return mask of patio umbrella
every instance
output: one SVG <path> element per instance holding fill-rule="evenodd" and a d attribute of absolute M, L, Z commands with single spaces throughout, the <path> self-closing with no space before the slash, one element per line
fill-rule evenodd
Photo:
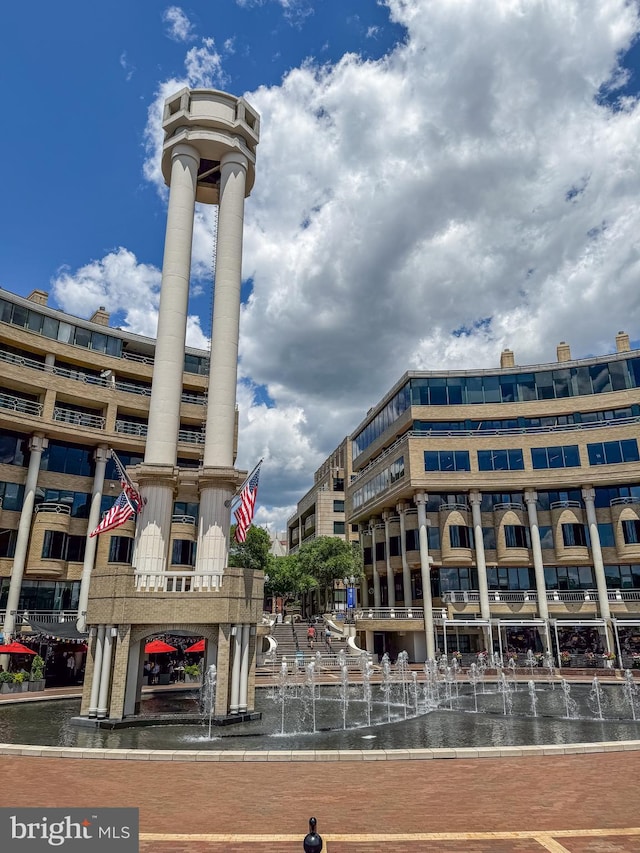
<path fill-rule="evenodd" d="M 17 654 L 36 655 L 37 653 L 31 649 L 17 642 L 13 642 L 7 645 L 0 646 L 0 654 Z"/>
<path fill-rule="evenodd" d="M 145 653 L 150 654 L 166 653 L 171 652 L 177 651 L 176 648 L 160 640 L 153 640 L 145 645 Z"/>
<path fill-rule="evenodd" d="M 185 650 L 186 653 L 196 653 L 205 651 L 205 642 L 203 638 Z"/>

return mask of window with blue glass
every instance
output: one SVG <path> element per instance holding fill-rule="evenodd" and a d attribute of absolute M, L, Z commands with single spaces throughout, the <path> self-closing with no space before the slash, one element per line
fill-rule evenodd
<path fill-rule="evenodd" d="M 333 503 L 333 511 L 338 513 L 343 512 L 345 508 L 345 504 L 344 500 L 334 500 Z"/>
<path fill-rule="evenodd" d="M 172 565 L 178 565 L 195 566 L 196 542 L 189 540 L 181 540 L 175 539 L 172 544 L 172 557 L 171 561 Z"/>
<path fill-rule="evenodd" d="M 477 451 L 478 465 L 480 471 L 493 471 L 524 470 L 523 450 L 519 449 L 508 449 L 506 450 L 485 450 Z"/>
<path fill-rule="evenodd" d="M 544 549 L 554 549 L 553 528 L 550 526 L 539 526 L 539 532 L 541 548 Z"/>
<path fill-rule="evenodd" d="M 546 588 L 552 590 L 566 591 L 584 589 L 593 589 L 595 585 L 592 567 L 588 566 L 564 566 L 560 567 L 550 566 L 545 566 L 544 571 Z"/>
<path fill-rule="evenodd" d="M 505 546 L 508 548 L 523 548 L 525 549 L 530 547 L 529 530 L 525 525 L 504 525 L 505 541 Z"/>
<path fill-rule="evenodd" d="M 628 520 L 623 520 L 622 525 L 624 540 L 626 544 L 640 544 L 640 521 L 633 519 Z"/>
<path fill-rule="evenodd" d="M 534 469 L 551 469 L 573 467 L 581 467 L 578 445 L 569 445 L 567 446 L 560 446 L 533 448 L 531 450 L 532 465 Z"/>
<path fill-rule="evenodd" d="M 345 521 L 333 521 L 333 533 L 336 535 L 341 535 L 345 533 Z"/>
<path fill-rule="evenodd" d="M 483 527 L 482 530 L 483 538 L 483 542 L 485 550 L 496 550 L 496 544 L 495 527 Z"/>
<path fill-rule="evenodd" d="M 470 457 L 468 451 L 443 450 L 439 451 L 424 451 L 425 471 L 470 471 Z"/>
<path fill-rule="evenodd" d="M 117 536 L 111 536 L 110 541 L 108 563 L 120 563 L 130 565 L 132 561 L 133 549 L 134 541 L 133 537 Z"/>
<path fill-rule="evenodd" d="M 473 544 L 473 532 L 471 528 L 460 525 L 450 525 L 449 530 L 450 544 L 452 548 L 471 548 Z"/>
<path fill-rule="evenodd" d="M 0 497 L 2 501 L 1 509 L 8 511 L 21 511 L 24 498 L 24 485 L 0 481 Z"/>
<path fill-rule="evenodd" d="M 605 565 L 605 574 L 607 587 L 611 589 L 640 589 L 640 565 Z"/>
<path fill-rule="evenodd" d="M 626 462 L 636 462 L 640 460 L 637 441 L 636 439 L 628 439 L 624 440 L 600 442 L 588 444 L 587 447 L 590 465 L 614 464 Z"/>
<path fill-rule="evenodd" d="M 15 549 L 17 537 L 17 530 L 13 529 L 6 529 L 4 530 L 0 530 L 0 558 L 13 558 L 15 554 Z"/>
<path fill-rule="evenodd" d="M 563 542 L 565 547 L 584 547 L 588 545 L 588 534 L 585 525 L 574 523 L 566 523 L 562 525 L 562 530 Z"/>
<path fill-rule="evenodd" d="M 489 589 L 494 590 L 510 590 L 514 591 L 521 590 L 530 590 L 535 588 L 535 578 L 533 570 L 526 567 L 487 567 L 487 580 Z"/>
<path fill-rule="evenodd" d="M 14 432 L 2 430 L 0 434 L 0 463 L 14 465 L 24 467 L 28 466 L 29 450 L 29 436 Z"/>
<path fill-rule="evenodd" d="M 93 457 L 93 450 L 77 445 L 55 441 L 50 441 L 48 447 L 42 455 L 41 470 L 73 474 L 79 476 L 93 477 L 95 472 L 95 463 Z"/>

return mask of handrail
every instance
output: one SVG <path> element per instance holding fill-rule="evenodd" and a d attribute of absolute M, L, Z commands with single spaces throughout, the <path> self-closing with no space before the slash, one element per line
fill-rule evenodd
<path fill-rule="evenodd" d="M 442 502 L 439 507 L 439 511 L 453 511 L 455 510 L 468 512 L 470 509 L 470 505 L 466 504 L 454 502 Z"/>
<path fill-rule="evenodd" d="M 195 525 L 196 521 L 195 516 L 189 515 L 172 515 L 172 523 L 176 523 L 187 524 Z"/>
<path fill-rule="evenodd" d="M 72 410 L 57 406 L 54 407 L 53 418 L 55 421 L 73 424 L 84 427 L 96 429 L 104 429 L 106 421 L 105 416 L 98 416 Z"/>
<path fill-rule="evenodd" d="M 187 443 L 204 444 L 204 436 L 202 433 L 198 433 L 187 430 L 179 430 L 178 435 L 178 441 Z"/>
<path fill-rule="evenodd" d="M 559 590 L 545 589 L 546 600 L 551 603 L 556 602 L 598 602 L 598 593 L 596 589 L 569 590 Z M 536 590 L 489 590 L 488 594 L 490 603 L 502 602 L 507 603 L 538 602 L 538 595 Z M 478 603 L 480 599 L 479 590 L 451 590 L 441 594 L 442 601 L 448 604 L 467 603 Z M 640 589 L 607 589 L 607 597 L 610 602 L 623 601 L 640 601 Z"/>
<path fill-rule="evenodd" d="M 631 496 L 622 496 L 622 497 L 611 498 L 609 505 L 612 506 L 626 504 L 624 505 L 631 504 L 640 503 L 640 498 L 635 498 Z"/>
<path fill-rule="evenodd" d="M 219 573 L 207 572 L 185 571 L 143 572 L 135 570 L 134 575 L 136 592 L 193 593 L 215 591 L 222 587 L 222 577 Z"/>
<path fill-rule="evenodd" d="M 115 431 L 118 433 L 142 437 L 146 437 L 148 430 L 148 424 L 140 424 L 120 419 L 116 419 L 115 424 Z"/>
<path fill-rule="evenodd" d="M 508 502 L 498 503 L 493 506 L 493 510 L 503 511 L 505 510 L 509 510 L 524 511 L 524 505 L 520 502 L 510 501 L 512 502 Z"/>
<path fill-rule="evenodd" d="M 582 505 L 580 501 L 574 500 L 560 500 L 558 501 L 554 501 L 550 503 L 550 510 L 556 509 L 567 508 L 577 508 L 582 509 Z"/>
<path fill-rule="evenodd" d="M 71 507 L 67 504 L 52 502 L 44 502 L 36 505 L 34 509 L 35 514 L 42 512 L 49 513 L 53 513 L 67 515 L 71 515 Z"/>
<path fill-rule="evenodd" d="M 0 408 L 7 409 L 13 411 L 37 416 L 41 416 L 43 411 L 43 404 L 32 401 L 16 396 L 0 393 Z"/>

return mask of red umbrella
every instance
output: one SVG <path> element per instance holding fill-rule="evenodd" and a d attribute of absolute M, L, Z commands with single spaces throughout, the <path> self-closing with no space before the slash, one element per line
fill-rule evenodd
<path fill-rule="evenodd" d="M 176 648 L 160 640 L 153 640 L 145 645 L 145 653 L 152 654 L 165 653 L 177 651 Z"/>
<path fill-rule="evenodd" d="M 186 653 L 196 653 L 205 651 L 205 642 L 203 638 L 185 650 Z"/>
<path fill-rule="evenodd" d="M 21 654 L 36 655 L 37 653 L 31 649 L 17 642 L 13 642 L 7 645 L 0 646 L 0 654 Z"/>

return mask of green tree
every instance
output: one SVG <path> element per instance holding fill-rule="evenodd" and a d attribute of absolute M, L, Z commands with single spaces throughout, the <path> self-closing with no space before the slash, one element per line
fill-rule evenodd
<path fill-rule="evenodd" d="M 320 587 L 331 589 L 333 594 L 334 580 L 353 576 L 358 579 L 363 575 L 363 563 L 360 549 L 357 543 L 351 543 L 336 537 L 326 536 L 316 538 L 302 545 L 297 555 L 302 571 L 314 577 Z"/>
<path fill-rule="evenodd" d="M 268 572 L 273 558 L 270 554 L 271 542 L 269 534 L 265 529 L 252 525 L 248 530 L 245 542 L 239 543 L 235 541 L 235 525 L 232 525 L 229 558 L 229 567 L 241 567 Z"/>
<path fill-rule="evenodd" d="M 317 585 L 315 578 L 304 571 L 300 565 L 297 555 L 289 555 L 285 556 L 272 558 L 268 571 L 269 579 L 265 586 L 266 593 L 286 600 L 298 600 L 300 596 Z"/>

